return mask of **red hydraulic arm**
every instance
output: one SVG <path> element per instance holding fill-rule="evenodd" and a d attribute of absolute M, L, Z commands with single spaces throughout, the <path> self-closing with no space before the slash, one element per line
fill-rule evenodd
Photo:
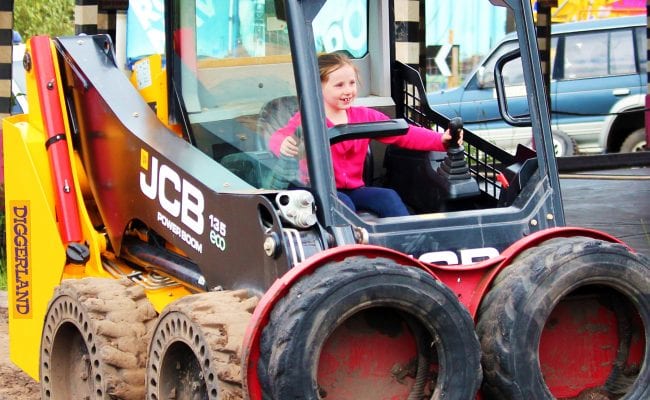
<path fill-rule="evenodd" d="M 35 75 L 44 128 L 47 138 L 45 144 L 48 154 L 52 176 L 55 199 L 55 207 L 60 235 L 64 243 L 81 242 L 82 234 L 77 201 L 67 143 L 66 133 L 61 102 L 59 95 L 56 70 L 55 69 L 50 38 L 46 36 L 35 36 L 30 40 L 31 46 L 31 57 Z"/>

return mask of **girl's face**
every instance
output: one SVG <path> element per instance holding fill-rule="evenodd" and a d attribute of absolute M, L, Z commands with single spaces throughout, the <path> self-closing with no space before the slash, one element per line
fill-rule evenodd
<path fill-rule="evenodd" d="M 357 75 L 356 71 L 351 65 L 345 64 L 345 65 L 331 72 L 325 81 L 322 82 L 322 91 L 326 110 L 335 111 L 346 110 L 351 106 L 357 94 Z"/>

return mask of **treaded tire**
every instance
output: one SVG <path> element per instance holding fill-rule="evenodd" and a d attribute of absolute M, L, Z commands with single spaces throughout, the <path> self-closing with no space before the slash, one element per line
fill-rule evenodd
<path fill-rule="evenodd" d="M 152 338 L 147 369 L 147 398 L 151 400 L 174 399 L 181 400 L 194 399 L 234 400 L 243 398 L 241 362 L 241 353 L 244 334 L 258 299 L 249 295 L 247 290 L 204 293 L 186 296 L 166 307 L 162 312 Z"/>
<path fill-rule="evenodd" d="M 64 400 L 75 399 L 110 399 L 141 400 L 145 394 L 145 375 L 147 344 L 157 314 L 146 297 L 143 288 L 127 280 L 120 280 L 96 278 L 63 281 L 56 289 L 47 311 L 42 337 L 40 372 L 42 399 Z"/>
<path fill-rule="evenodd" d="M 451 290 L 422 270 L 398 265 L 391 260 L 379 258 L 352 257 L 342 261 L 330 263 L 320 268 L 311 275 L 303 277 L 275 307 L 271 314 L 269 323 L 263 331 L 261 343 L 261 354 L 258 371 L 265 399 L 285 400 L 294 399 L 320 399 L 317 377 L 320 354 L 329 336 L 348 319 L 360 312 L 375 307 L 386 307 L 397 310 L 415 321 L 430 334 L 437 350 L 440 371 L 435 384 L 433 398 L 470 400 L 475 396 L 481 381 L 480 352 L 473 321 L 465 308 Z"/>
<path fill-rule="evenodd" d="M 477 328 L 483 352 L 482 362 L 484 374 L 483 393 L 487 399 L 512 400 L 544 400 L 555 399 L 547 387 L 540 367 L 539 345 L 543 329 L 550 314 L 563 297 L 578 288 L 593 285 L 605 286 L 614 290 L 618 297 L 627 299 L 640 315 L 645 331 L 645 349 L 639 372 L 626 395 L 625 400 L 644 400 L 650 398 L 650 369 L 647 362 L 650 352 L 650 339 L 647 334 L 650 323 L 650 261 L 645 257 L 631 253 L 622 245 L 587 238 L 578 237 L 569 239 L 554 239 L 523 253 L 508 267 L 501 272 L 480 308 Z"/>

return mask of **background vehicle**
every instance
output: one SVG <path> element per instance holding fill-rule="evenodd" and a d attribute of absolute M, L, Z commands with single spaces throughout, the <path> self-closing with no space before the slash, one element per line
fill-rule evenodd
<path fill-rule="evenodd" d="M 26 86 L 24 70 L 22 66 L 22 62 L 25 49 L 25 45 L 22 42 L 22 38 L 14 31 L 13 49 L 12 56 L 12 104 L 11 113 L 16 114 L 26 112 L 27 108 L 27 101 L 25 97 Z"/>
<path fill-rule="evenodd" d="M 624 152 L 639 151 L 645 143 L 644 122 L 645 95 L 647 83 L 646 16 L 633 16 L 553 25 L 551 44 L 552 67 L 550 97 L 551 119 L 557 156 L 568 156 L 579 153 Z M 435 110 L 450 117 L 461 116 L 469 127 L 486 139 L 513 152 L 518 144 L 531 145 L 531 128 L 510 126 L 500 117 L 494 82 L 494 65 L 501 56 L 517 47 L 516 36 L 512 32 L 497 45 L 461 87 L 429 94 L 427 99 Z M 521 67 L 513 63 L 504 73 L 510 108 L 513 115 L 528 114 L 526 94 Z"/>
<path fill-rule="evenodd" d="M 648 325 L 650 318 L 649 261 L 611 236 L 594 230 L 565 227 L 547 107 L 542 88 L 530 2 L 512 0 L 493 3 L 510 7 L 515 15 L 537 153 L 523 147 L 513 156 L 467 130 L 467 148 L 452 148 L 445 154 L 373 148 L 369 180 L 395 188 L 417 216 L 379 219 L 354 213 L 337 201 L 328 149 L 331 142 L 363 136 L 402 134 L 405 122 L 445 127 L 450 121 L 429 109 L 418 73 L 395 59 L 394 35 L 385 28 L 395 26 L 393 4 L 382 0 L 350 3 L 361 8 L 341 7 L 342 2 L 255 2 L 250 26 L 258 39 L 222 58 L 199 45 L 217 39 L 204 18 L 203 2 L 180 0 L 166 3 L 165 73 L 159 54 L 140 59 L 134 67 L 133 85 L 123 76 L 107 35 L 30 39 L 26 59 L 29 113 L 4 119 L 7 239 L 9 257 L 11 358 L 42 384 L 44 398 L 276 398 L 394 399 L 423 398 L 472 399 L 479 388 L 484 398 L 541 399 L 587 396 L 597 391 L 642 400 L 650 393 Z M 315 50 L 321 26 L 343 31 L 351 13 L 367 23 L 367 51 L 359 50 L 358 61 L 368 93 L 364 101 L 384 102 L 400 120 L 325 129 Z M 297 104 L 301 114 L 308 182 L 290 189 L 280 163 L 265 148 L 265 137 L 280 115 L 291 115 Z"/>

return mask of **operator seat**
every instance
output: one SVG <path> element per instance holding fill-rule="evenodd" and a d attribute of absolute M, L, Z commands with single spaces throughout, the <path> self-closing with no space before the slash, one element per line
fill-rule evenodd
<path fill-rule="evenodd" d="M 287 123 L 287 121 L 298 111 L 298 102 L 296 96 L 283 96 L 271 100 L 264 104 L 260 111 L 256 122 L 255 145 L 255 151 L 236 152 L 227 155 L 220 159 L 220 163 L 236 175 L 256 188 L 268 187 L 269 181 L 272 177 L 276 158 L 269 150 L 268 142 L 272 134 Z"/>
<path fill-rule="evenodd" d="M 288 121 L 299 109 L 298 101 L 296 96 L 282 96 L 266 102 L 260 111 L 257 121 L 257 135 L 258 144 L 257 148 L 261 150 L 267 150 L 270 137 L 274 132 L 285 125 Z"/>

